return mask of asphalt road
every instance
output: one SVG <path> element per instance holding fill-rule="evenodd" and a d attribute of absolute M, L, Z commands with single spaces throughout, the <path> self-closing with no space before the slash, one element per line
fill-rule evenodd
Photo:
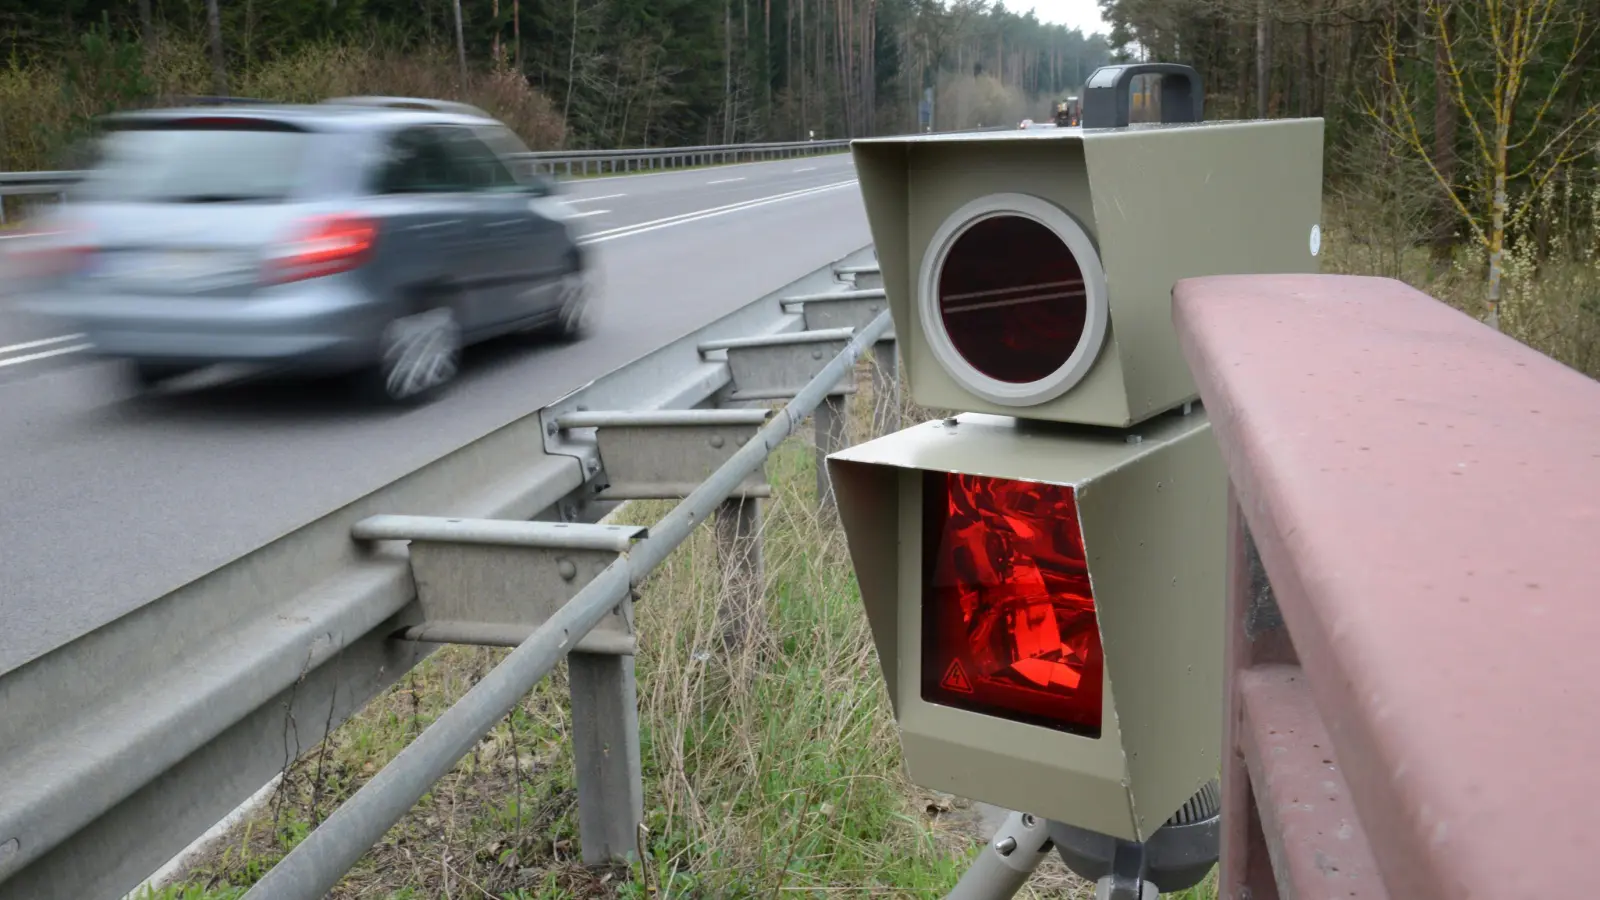
<path fill-rule="evenodd" d="M 350 398 L 297 385 L 225 384 L 159 397 L 134 398 L 113 365 L 83 358 L 76 341 L 0 307 L 0 674 L 24 663 L 424 464 L 753 299 L 871 242 L 849 157 L 838 156 L 569 182 L 566 194 L 599 262 L 605 293 L 593 337 L 572 346 L 532 346 L 504 341 L 468 353 L 462 377 L 437 404 L 399 414 L 364 408 Z"/>

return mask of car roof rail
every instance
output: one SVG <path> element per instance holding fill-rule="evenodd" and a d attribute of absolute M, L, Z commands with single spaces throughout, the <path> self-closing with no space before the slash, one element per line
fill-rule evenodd
<path fill-rule="evenodd" d="M 214 106 L 237 105 L 278 105 L 273 101 L 256 98 L 225 96 L 187 96 L 182 95 L 168 98 L 173 106 Z"/>
<path fill-rule="evenodd" d="M 492 118 L 487 112 L 469 104 L 454 101 L 425 98 L 378 96 L 351 96 L 325 99 L 322 104 L 397 109 L 405 109 L 448 113 L 464 115 L 487 119 Z"/>

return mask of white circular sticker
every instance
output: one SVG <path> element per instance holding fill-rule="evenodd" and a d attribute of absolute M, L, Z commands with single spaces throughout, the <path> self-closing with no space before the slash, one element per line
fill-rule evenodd
<path fill-rule="evenodd" d="M 1314 224 L 1310 231 L 1309 247 L 1311 255 L 1315 257 L 1320 253 L 1321 238 L 1320 225 Z"/>

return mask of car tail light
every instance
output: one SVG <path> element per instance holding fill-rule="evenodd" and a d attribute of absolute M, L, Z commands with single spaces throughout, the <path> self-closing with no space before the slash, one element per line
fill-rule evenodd
<path fill-rule="evenodd" d="M 1074 491 L 1068 486 L 971 475 L 926 471 L 924 481 L 922 697 L 925 701 L 1098 738 L 1101 732 L 1104 658 Z"/>
<path fill-rule="evenodd" d="M 8 243 L 14 241 L 15 245 L 7 255 L 8 266 L 19 278 L 54 278 L 70 275 L 82 270 L 95 250 L 83 234 L 73 231 L 25 232 L 14 236 Z"/>
<path fill-rule="evenodd" d="M 342 214 L 318 217 L 308 222 L 301 234 L 271 261 L 267 275 L 269 282 L 280 283 L 322 277 L 352 270 L 364 264 L 370 256 L 377 236 L 377 224 L 363 217 Z"/>

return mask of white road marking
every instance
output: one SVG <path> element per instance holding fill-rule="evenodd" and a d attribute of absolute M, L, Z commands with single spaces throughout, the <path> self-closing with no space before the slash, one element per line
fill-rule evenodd
<path fill-rule="evenodd" d="M 808 167 L 798 168 L 792 171 L 796 173 L 800 173 L 814 171 L 819 167 L 813 166 Z"/>
<path fill-rule="evenodd" d="M 723 184 L 737 182 L 745 180 L 744 176 L 743 177 L 730 178 L 709 181 L 705 184 L 712 185 Z"/>
<path fill-rule="evenodd" d="M 0 346 L 0 356 L 8 353 L 77 340 L 84 338 L 84 334 L 78 333 L 25 342 L 6 346 Z"/>
<path fill-rule="evenodd" d="M 593 233 L 580 239 L 580 243 L 596 243 L 689 223 L 744 210 L 821 193 L 857 184 L 856 178 L 826 185 L 803 189 L 695 212 L 682 214 Z"/>
<path fill-rule="evenodd" d="M 616 193 L 589 197 L 572 197 L 564 198 L 570 203 L 576 203 L 587 202 L 618 198 L 628 196 L 624 193 Z"/>
<path fill-rule="evenodd" d="M 610 213 L 612 211 L 603 209 L 601 210 L 591 210 L 572 213 L 567 216 L 568 219 L 575 219 Z"/>
<path fill-rule="evenodd" d="M 51 350 L 4 359 L 0 359 L 0 367 L 5 367 L 86 350 L 91 348 L 93 344 L 84 343 Z"/>

